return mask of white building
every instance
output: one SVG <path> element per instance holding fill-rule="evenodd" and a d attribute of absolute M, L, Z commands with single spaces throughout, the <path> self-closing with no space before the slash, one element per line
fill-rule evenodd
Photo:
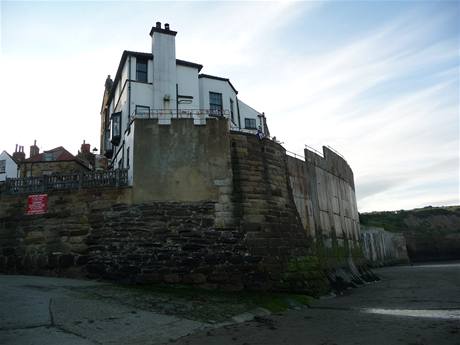
<path fill-rule="evenodd" d="M 101 152 L 111 159 L 111 166 L 116 167 L 126 167 L 126 162 L 123 162 L 123 149 L 130 123 L 133 117 L 144 117 L 157 118 L 160 124 L 168 125 L 173 117 L 193 117 L 195 125 L 204 124 L 207 116 L 223 116 L 228 118 L 230 130 L 247 130 L 255 133 L 260 132 L 269 135 L 264 114 L 257 111 L 242 102 L 238 97 L 238 92 L 229 79 L 200 73 L 203 67 L 199 64 L 182 60 L 176 59 L 175 46 L 175 37 L 177 32 L 170 30 L 169 24 L 165 24 L 163 29 L 158 21 L 149 33 L 152 38 L 152 53 L 146 53 L 127 51 L 123 52 L 114 80 L 107 78 L 101 112 Z"/>
<path fill-rule="evenodd" d="M 5 151 L 3 151 L 0 155 L 0 182 L 4 182 L 7 178 L 17 178 L 18 176 L 18 165 L 14 158 L 9 154 Z"/>

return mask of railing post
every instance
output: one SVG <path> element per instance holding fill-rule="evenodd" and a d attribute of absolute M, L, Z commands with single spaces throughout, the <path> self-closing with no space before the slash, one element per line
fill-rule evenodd
<path fill-rule="evenodd" d="M 79 190 L 82 189 L 83 185 L 83 174 L 81 171 L 78 176 L 79 180 L 78 188 Z"/>

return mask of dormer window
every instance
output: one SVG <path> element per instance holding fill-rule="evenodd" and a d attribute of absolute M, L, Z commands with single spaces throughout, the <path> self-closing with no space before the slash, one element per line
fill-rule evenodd
<path fill-rule="evenodd" d="M 137 58 L 136 61 L 136 80 L 140 82 L 148 82 L 147 69 L 148 71 L 148 60 L 146 59 Z"/>
<path fill-rule="evenodd" d="M 116 112 L 118 113 L 113 113 L 111 116 L 111 143 L 116 146 L 120 143 L 121 135 L 121 112 Z"/>

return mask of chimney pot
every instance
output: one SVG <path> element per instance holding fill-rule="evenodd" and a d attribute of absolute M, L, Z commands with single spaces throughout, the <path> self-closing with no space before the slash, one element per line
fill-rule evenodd
<path fill-rule="evenodd" d="M 156 22 L 156 28 L 161 29 L 161 22 Z"/>
<path fill-rule="evenodd" d="M 169 23 L 165 23 L 165 30 L 169 31 L 170 29 Z"/>

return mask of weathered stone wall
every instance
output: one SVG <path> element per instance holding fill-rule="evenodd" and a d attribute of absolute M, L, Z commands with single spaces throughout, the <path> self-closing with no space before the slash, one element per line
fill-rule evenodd
<path fill-rule="evenodd" d="M 259 265 L 260 273 L 265 275 L 275 288 L 304 289 L 318 291 L 324 288 L 324 278 L 321 274 L 319 264 L 316 258 L 314 248 L 303 226 L 295 206 L 291 188 L 289 182 L 285 149 L 280 145 L 268 139 L 259 140 L 255 135 L 232 132 L 230 137 L 231 141 L 232 166 L 233 174 L 233 199 L 234 215 L 237 225 L 244 234 L 245 243 L 250 253 L 261 257 Z"/>
<path fill-rule="evenodd" d="M 219 201 L 220 195 L 225 193 L 225 188 L 231 189 L 231 170 L 228 120 L 224 118 L 208 118 L 205 125 L 195 125 L 193 119 L 172 119 L 170 125 L 160 125 L 156 119 L 135 119 L 133 127 L 134 134 L 133 163 L 133 199 L 135 203 L 140 203 L 152 201 Z"/>
<path fill-rule="evenodd" d="M 327 272 L 345 265 L 353 277 L 360 274 L 349 260 L 359 250 L 355 228 L 357 216 L 352 173 L 345 161 L 331 152 L 325 150 L 325 157 L 310 157 L 304 162 L 288 157 L 282 145 L 267 139 L 259 140 L 255 135 L 228 131 L 226 120 L 210 119 L 205 126 L 195 126 L 192 119 L 173 119 L 170 125 L 158 125 L 157 120 L 136 120 L 132 134 L 136 140 L 133 188 L 54 192 L 49 195 L 49 211 L 46 215 L 25 216 L 26 196 L 11 197 L 0 195 L 0 271 L 15 272 L 78 275 L 139 282 L 163 282 L 239 288 L 307 291 L 311 293 L 323 293 L 327 287 Z"/>
<path fill-rule="evenodd" d="M 408 263 L 409 259 L 406 246 L 406 241 L 403 234 L 399 233 L 391 233 L 382 228 L 375 227 L 361 226 L 361 238 L 363 254 L 366 259 L 371 266 L 381 266 L 397 264 Z"/>
<path fill-rule="evenodd" d="M 292 157 L 287 157 L 290 184 L 293 191 L 294 199 L 297 209 L 310 236 L 314 237 L 318 256 L 324 260 L 325 266 L 331 269 L 338 267 L 350 267 L 350 257 L 358 264 L 362 262 L 362 253 L 359 246 L 359 220 L 354 188 L 353 172 L 344 159 L 326 147 L 323 147 L 324 157 L 305 149 L 305 161 Z"/>
<path fill-rule="evenodd" d="M 12 196 L 0 195 L 0 272 L 17 273 L 50 274 L 84 275 L 85 268 L 90 252 L 87 239 L 92 229 L 90 215 L 99 210 L 107 209 L 119 203 L 130 203 L 131 189 L 125 188 L 123 189 L 108 189 L 55 192 L 48 195 L 48 213 L 43 215 L 25 215 L 27 207 L 27 195 Z"/>

